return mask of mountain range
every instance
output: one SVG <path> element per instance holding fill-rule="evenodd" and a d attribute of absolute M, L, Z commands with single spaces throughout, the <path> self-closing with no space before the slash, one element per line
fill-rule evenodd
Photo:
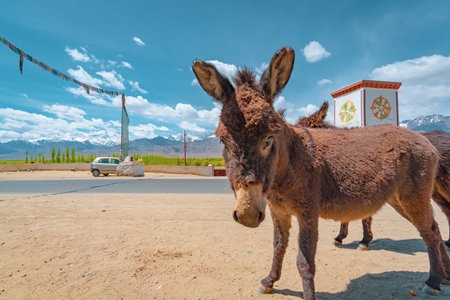
<path fill-rule="evenodd" d="M 76 153 L 103 155 L 116 154 L 120 153 L 120 144 L 112 140 L 97 139 L 90 141 L 79 141 L 65 137 L 65 139 L 57 140 L 40 140 L 36 141 L 16 140 L 3 143 L 0 143 L 0 160 L 7 160 L 24 159 L 27 150 L 29 156 L 38 156 L 39 152 L 47 158 L 51 158 L 51 148 L 65 150 L 67 146 L 70 149 L 74 148 Z M 152 139 L 143 138 L 129 141 L 129 153 L 152 154 L 167 156 L 173 156 L 184 157 L 184 138 L 182 134 L 163 137 L 159 136 Z M 220 142 L 211 132 L 201 136 L 186 135 L 187 157 L 195 157 L 199 158 L 208 157 L 221 157 L 223 147 Z M 434 115 L 423 116 L 410 120 L 401 121 L 399 125 L 406 128 L 416 131 L 442 130 L 450 133 L 450 116 Z"/>

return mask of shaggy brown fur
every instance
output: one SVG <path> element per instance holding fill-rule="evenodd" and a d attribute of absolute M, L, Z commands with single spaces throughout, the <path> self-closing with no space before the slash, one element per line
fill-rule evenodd
<path fill-rule="evenodd" d="M 438 168 L 435 180 L 435 187 L 432 196 L 433 199 L 438 205 L 446 216 L 449 224 L 449 239 L 443 243 L 450 249 L 450 134 L 440 130 L 436 130 L 423 133 L 422 133 L 437 149 L 439 156 Z M 316 112 L 307 117 L 301 117 L 295 125 L 299 127 L 322 128 L 329 128 L 334 127 L 325 121 L 328 109 L 328 102 L 325 100 L 320 109 Z M 359 242 L 360 246 L 359 248 L 364 250 L 369 249 L 369 243 L 373 240 L 373 235 L 371 229 L 372 217 L 369 217 L 362 220 L 363 230 L 363 239 Z M 340 231 L 338 235 L 335 239 L 336 244 L 342 244 L 344 238 L 346 238 L 348 234 L 348 223 L 342 222 L 340 227 Z"/>
<path fill-rule="evenodd" d="M 430 201 L 438 158 L 436 150 L 424 136 L 406 129 L 395 126 L 377 126 L 347 130 L 298 128 L 287 123 L 273 108 L 274 97 L 279 94 L 289 80 L 294 64 L 294 51 L 287 46 L 276 53 L 258 83 L 248 69 L 237 73 L 234 85 L 212 65 L 198 60 L 194 61 L 192 68 L 202 88 L 216 100 L 223 104 L 219 123 L 216 133 L 225 145 L 223 153 L 230 185 L 235 194 L 236 202 L 233 217 L 238 223 L 250 227 L 257 227 L 264 219 L 267 203 L 270 209 L 274 227 L 274 251 L 272 267 L 268 276 L 261 281 L 261 292 L 269 292 L 281 275 L 282 263 L 288 242 L 292 215 L 297 218 L 299 225 L 297 267 L 302 279 L 304 300 L 315 299 L 315 256 L 318 238 L 318 217 L 347 222 L 371 216 L 387 202 L 416 226 L 428 249 L 430 265 L 430 272 L 424 291 L 438 294 L 442 282 L 450 279 L 450 261 L 441 238 L 438 226 L 433 217 Z"/>

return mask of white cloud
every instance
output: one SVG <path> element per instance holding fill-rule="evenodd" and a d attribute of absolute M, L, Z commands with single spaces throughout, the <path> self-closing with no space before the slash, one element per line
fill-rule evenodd
<path fill-rule="evenodd" d="M 264 71 L 268 68 L 269 64 L 267 63 L 262 63 L 261 66 L 256 68 L 255 70 L 256 74 L 258 74 L 260 77 Z"/>
<path fill-rule="evenodd" d="M 316 105 L 310 104 L 309 103 L 306 107 L 302 107 L 297 110 L 300 112 L 300 116 L 308 116 L 315 112 L 319 109 Z"/>
<path fill-rule="evenodd" d="M 237 72 L 238 68 L 234 65 L 230 64 L 228 64 L 215 60 L 207 61 L 207 62 L 213 64 L 219 72 L 228 77 L 228 78 L 232 78 Z"/>
<path fill-rule="evenodd" d="M 284 117 L 287 122 L 293 124 L 298 118 L 297 112 L 295 112 L 295 116 L 291 116 L 294 112 L 294 105 L 290 102 L 285 100 L 284 96 L 279 96 L 275 99 L 274 103 L 274 107 L 277 111 L 281 110 L 285 110 L 285 112 Z"/>
<path fill-rule="evenodd" d="M 126 62 L 123 61 L 121 65 L 122 66 L 129 69 L 133 69 L 132 65 L 130 63 Z"/>
<path fill-rule="evenodd" d="M 101 60 L 96 58 L 94 55 L 89 55 L 91 56 L 91 60 L 89 60 L 96 64 L 99 64 L 103 62 Z"/>
<path fill-rule="evenodd" d="M 199 85 L 199 83 L 197 79 L 198 78 L 194 78 L 191 82 L 191 85 L 194 86 Z"/>
<path fill-rule="evenodd" d="M 146 138 L 151 139 L 161 134 L 154 133 L 158 131 L 162 132 L 166 132 L 170 130 L 167 127 L 163 126 L 156 126 L 153 124 L 149 123 L 147 124 L 140 124 L 136 126 L 129 126 L 129 130 L 130 134 L 136 138 Z"/>
<path fill-rule="evenodd" d="M 238 69 L 235 65 L 228 64 L 215 60 L 207 61 L 207 63 L 209 63 L 213 64 L 220 73 L 224 75 L 230 79 L 237 73 Z M 191 81 L 191 85 L 194 86 L 199 85 L 199 83 L 197 79 L 195 78 Z"/>
<path fill-rule="evenodd" d="M 182 121 L 179 125 L 180 128 L 185 130 L 197 132 L 206 132 L 207 130 L 198 126 L 196 123 L 186 122 L 188 121 Z"/>
<path fill-rule="evenodd" d="M 274 100 L 274 104 L 273 105 L 276 110 L 285 109 L 287 109 L 291 107 L 291 104 L 287 102 L 284 96 L 279 96 Z"/>
<path fill-rule="evenodd" d="M 92 91 L 91 90 L 89 94 L 87 94 L 83 87 L 79 86 L 75 88 L 73 87 L 66 87 L 66 90 L 72 94 L 76 96 L 80 96 L 87 99 L 89 101 L 94 104 L 98 105 L 111 107 L 115 106 L 119 106 L 114 104 L 113 104 L 110 96 L 106 94 L 100 94 Z"/>
<path fill-rule="evenodd" d="M 21 96 L 28 99 L 29 97 L 27 94 L 23 93 L 22 92 Z"/>
<path fill-rule="evenodd" d="M 211 124 L 217 125 L 220 117 L 222 106 L 217 102 L 213 102 L 214 108 L 210 110 L 199 110 L 198 113 L 200 120 L 207 122 Z"/>
<path fill-rule="evenodd" d="M 314 63 L 330 56 L 330 53 L 326 51 L 324 47 L 318 42 L 316 41 L 312 41 L 302 50 L 307 62 L 312 63 Z"/>
<path fill-rule="evenodd" d="M 84 70 L 81 66 L 77 66 L 78 68 L 79 69 L 75 70 L 69 68 L 68 71 L 69 75 L 83 83 L 87 84 L 88 85 L 98 87 L 102 84 L 105 83 L 101 80 L 93 77 Z"/>
<path fill-rule="evenodd" d="M 153 103 L 151 103 L 146 99 L 139 95 L 137 97 L 126 95 L 126 100 L 127 110 L 129 113 L 147 117 L 147 118 L 170 123 L 178 123 L 182 119 L 187 121 L 191 121 L 199 123 L 212 124 L 217 125 L 220 114 L 221 108 L 220 104 L 213 103 L 214 107 L 210 110 L 197 110 L 190 104 L 180 103 L 176 104 L 174 108 L 170 106 Z M 122 104 L 121 95 L 115 96 L 111 96 L 104 94 L 100 94 L 93 92 L 87 94 L 82 87 L 74 88 L 70 87 L 66 88 L 70 93 L 87 99 L 92 103 L 103 106 L 112 107 L 120 107 Z"/>
<path fill-rule="evenodd" d="M 137 37 L 133 37 L 133 41 L 135 41 L 137 45 L 141 46 L 145 46 L 145 44 L 141 39 Z"/>
<path fill-rule="evenodd" d="M 199 117 L 198 112 L 189 104 L 178 103 L 175 108 L 176 111 L 180 117 L 188 119 L 195 119 Z"/>
<path fill-rule="evenodd" d="M 90 60 L 89 56 L 85 53 L 82 53 L 77 49 L 71 49 L 68 47 L 66 47 L 65 50 L 73 59 L 73 60 L 77 61 L 86 62 L 90 61 Z M 81 47 L 81 49 L 85 52 L 87 51 L 85 49 Z"/>
<path fill-rule="evenodd" d="M 145 90 L 141 88 L 140 87 L 138 81 L 134 82 L 130 80 L 129 82 L 128 80 L 128 82 L 132 88 L 133 93 L 134 91 L 138 91 L 144 94 L 145 94 L 149 93 Z"/>
<path fill-rule="evenodd" d="M 15 131 L 7 130 L 0 130 L 0 141 L 6 142 L 7 141 L 22 139 L 21 136 L 21 134 Z"/>
<path fill-rule="evenodd" d="M 122 76 L 114 71 L 109 72 L 105 71 L 100 71 L 95 73 L 97 74 L 104 78 L 106 82 L 104 82 L 105 85 L 111 87 L 116 88 L 114 89 L 124 90 L 125 88 L 124 83 L 123 85 L 124 80 Z"/>
<path fill-rule="evenodd" d="M 84 111 L 74 107 L 60 105 L 44 106 L 44 112 L 48 112 L 57 116 L 56 118 L 44 116 L 43 114 L 33 113 L 8 108 L 4 109 L 0 109 L 0 128 L 4 129 L 0 131 L 0 141 L 7 141 L 17 139 L 23 139 L 31 141 L 35 141 L 43 139 L 53 139 L 57 137 L 61 139 L 74 139 L 80 141 L 91 140 L 96 137 L 103 139 L 106 138 L 120 141 L 120 124 L 117 126 L 110 122 L 105 122 L 101 119 L 93 119 L 89 120 L 84 118 Z M 69 114 L 74 112 L 75 116 Z"/>
<path fill-rule="evenodd" d="M 71 120 L 75 121 L 76 120 L 82 120 L 86 114 L 85 111 L 82 110 L 78 108 L 71 106 L 62 105 L 56 104 L 52 104 L 54 105 L 44 105 L 43 108 L 44 111 L 47 112 L 54 114 L 58 117 L 62 119 Z"/>
<path fill-rule="evenodd" d="M 320 80 L 316 83 L 320 86 L 322 85 L 331 84 L 332 82 L 332 81 L 328 79 L 322 79 Z"/>
<path fill-rule="evenodd" d="M 400 81 L 406 84 L 434 84 L 446 82 L 446 83 L 450 82 L 450 56 L 434 55 L 430 56 L 424 56 L 419 58 L 407 60 L 390 64 L 375 69 L 370 73 L 371 78 L 389 81 Z"/>
<path fill-rule="evenodd" d="M 26 111 L 17 110 L 10 108 L 0 108 L 0 117 L 9 118 L 19 120 L 25 122 L 31 121 L 38 122 L 49 122 L 51 119 L 42 115 L 38 114 L 25 112 Z"/>
<path fill-rule="evenodd" d="M 374 69 L 369 75 L 370 79 L 385 81 L 403 82 L 399 90 L 399 112 L 400 120 L 407 119 L 411 119 L 422 115 L 426 115 L 435 113 L 448 114 L 450 111 L 449 99 L 450 101 L 450 56 L 434 55 L 430 56 L 424 56 L 417 58 L 393 63 Z"/>

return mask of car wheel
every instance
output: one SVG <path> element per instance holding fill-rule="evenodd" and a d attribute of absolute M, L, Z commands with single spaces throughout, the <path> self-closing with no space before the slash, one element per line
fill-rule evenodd
<path fill-rule="evenodd" d="M 105 173 L 104 176 L 108 176 L 109 174 L 110 173 Z"/>
<path fill-rule="evenodd" d="M 92 172 L 92 173 L 94 177 L 98 177 L 100 175 L 100 171 L 98 169 L 94 169 Z"/>

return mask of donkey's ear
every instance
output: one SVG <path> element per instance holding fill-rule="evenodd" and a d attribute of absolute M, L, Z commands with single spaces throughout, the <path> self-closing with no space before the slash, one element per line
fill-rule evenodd
<path fill-rule="evenodd" d="M 193 63 L 192 68 L 201 87 L 211 96 L 216 100 L 220 102 L 225 103 L 226 99 L 230 98 L 234 92 L 234 88 L 228 78 L 218 72 L 214 65 L 199 60 L 195 60 Z"/>
<path fill-rule="evenodd" d="M 328 101 L 324 101 L 324 102 L 318 112 L 318 117 L 316 121 L 322 123 L 325 118 L 326 118 L 329 105 Z"/>
<path fill-rule="evenodd" d="M 260 83 L 268 101 L 272 103 L 275 96 L 279 94 L 288 82 L 292 72 L 294 64 L 295 57 L 295 53 L 293 49 L 289 47 L 284 47 L 276 52 L 272 59 L 268 68 L 264 72 L 261 77 Z"/>

